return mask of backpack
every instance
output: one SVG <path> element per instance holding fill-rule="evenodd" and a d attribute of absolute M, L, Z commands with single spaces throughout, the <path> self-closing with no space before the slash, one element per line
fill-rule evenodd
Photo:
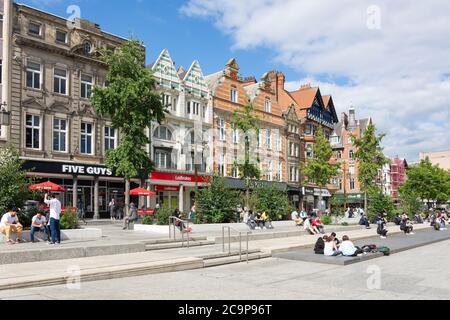
<path fill-rule="evenodd" d="M 440 231 L 441 227 L 439 223 L 435 223 L 434 226 L 434 228 L 436 231 Z"/>
<path fill-rule="evenodd" d="M 324 238 L 319 238 L 316 243 L 315 246 L 314 250 L 315 254 L 324 254 L 325 243 L 323 239 Z"/>
<path fill-rule="evenodd" d="M 378 251 L 377 246 L 373 244 L 369 245 L 366 245 L 362 247 L 362 249 L 364 252 L 371 253 L 377 253 Z"/>
<path fill-rule="evenodd" d="M 390 254 L 390 248 L 386 247 L 379 247 L 378 249 L 378 253 L 379 252 L 384 254 L 384 256 L 389 256 Z"/>

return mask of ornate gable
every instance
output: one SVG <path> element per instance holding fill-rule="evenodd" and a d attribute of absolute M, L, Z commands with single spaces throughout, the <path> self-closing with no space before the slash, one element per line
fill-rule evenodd
<path fill-rule="evenodd" d="M 198 61 L 194 61 L 183 79 L 185 87 L 187 92 L 191 94 L 202 98 L 206 98 L 208 94 L 208 88 L 199 63 Z"/>
<path fill-rule="evenodd" d="M 180 89 L 180 79 L 174 63 L 172 59 L 168 50 L 164 49 L 161 53 L 157 60 L 152 67 L 153 73 L 154 71 L 154 75 L 158 80 L 159 84 L 163 87 L 167 89 Z"/>
<path fill-rule="evenodd" d="M 27 99 L 22 102 L 22 106 L 25 107 L 37 109 L 43 110 L 47 109 L 45 105 L 41 100 L 34 97 L 30 97 L 32 98 Z"/>

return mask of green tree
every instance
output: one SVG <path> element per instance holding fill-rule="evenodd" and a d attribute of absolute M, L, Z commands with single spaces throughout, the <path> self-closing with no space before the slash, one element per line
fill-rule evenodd
<path fill-rule="evenodd" d="M 376 179 L 379 173 L 379 170 L 388 162 L 382 151 L 381 143 L 386 134 L 376 135 L 376 126 L 370 123 L 361 138 L 352 137 L 352 141 L 357 150 L 355 154 L 355 158 L 358 162 L 358 178 L 362 191 L 364 191 L 364 210 L 368 212 L 368 190 L 376 186 Z M 382 193 L 381 190 L 378 192 Z"/>
<path fill-rule="evenodd" d="M 420 201 L 420 197 L 418 193 L 416 191 L 405 188 L 405 185 L 403 185 L 399 188 L 400 202 L 400 210 L 406 213 L 410 216 L 411 220 L 417 212 L 418 214 L 422 209 L 422 202 Z"/>
<path fill-rule="evenodd" d="M 254 204 L 254 211 L 261 213 L 266 212 L 273 221 L 278 221 L 283 220 L 294 210 L 290 204 L 289 199 L 287 192 L 278 188 L 274 185 L 269 185 L 271 186 L 258 187 L 253 190 L 252 197 L 252 201 Z"/>
<path fill-rule="evenodd" d="M 395 214 L 395 206 L 393 202 L 391 197 L 380 192 L 378 188 L 372 185 L 367 191 L 368 196 L 370 200 L 368 205 L 368 209 L 369 209 L 367 214 L 370 221 L 373 221 L 376 216 L 380 213 L 386 212 L 388 215 L 388 220 L 392 221 Z"/>
<path fill-rule="evenodd" d="M 330 161 L 332 157 L 333 151 L 329 141 L 325 136 L 323 130 L 318 130 L 316 141 L 313 147 L 313 157 L 307 160 L 306 163 L 301 165 L 302 170 L 309 183 L 313 183 L 317 185 L 322 189 L 329 183 L 330 179 L 338 174 L 339 164 L 332 164 Z M 319 199 L 320 203 L 322 203 L 322 194 L 320 194 Z"/>
<path fill-rule="evenodd" d="M 439 200 L 444 200 L 441 198 L 448 198 L 445 179 L 447 175 L 444 170 L 432 164 L 428 157 L 416 165 L 407 169 L 407 175 L 408 179 L 402 187 L 403 192 L 417 194 L 419 198 L 428 202 Z"/>
<path fill-rule="evenodd" d="M 236 109 L 234 113 L 232 122 L 234 129 L 238 130 L 243 133 L 244 141 L 244 161 L 234 163 L 233 166 L 239 170 L 240 178 L 246 182 L 246 206 L 249 206 L 250 196 L 250 179 L 260 179 L 261 172 L 256 164 L 252 162 L 250 154 L 250 141 L 252 133 L 256 132 L 258 135 L 260 130 L 259 119 L 255 114 L 253 104 L 249 98 L 247 104 L 242 108 Z"/>
<path fill-rule="evenodd" d="M 199 221 L 209 223 L 226 223 L 234 220 L 239 202 L 239 192 L 232 189 L 226 185 L 225 181 L 222 177 L 214 176 L 212 178 L 210 187 L 204 189 L 200 189 L 196 200 L 197 204 L 197 217 Z"/>
<path fill-rule="evenodd" d="M 26 200 L 30 200 L 31 194 L 28 189 L 29 185 L 32 183 L 32 179 L 26 177 L 26 171 L 22 169 L 23 161 L 20 159 L 18 150 L 12 147 L 1 147 L 0 150 L 0 215 L 1 215 L 14 207 L 20 208 L 24 206 Z"/>
<path fill-rule="evenodd" d="M 126 193 L 125 204 L 128 212 L 130 179 L 138 176 L 142 179 L 147 176 L 153 169 L 153 164 L 144 148 L 151 142 L 144 129 L 151 127 L 152 122 L 161 123 L 165 116 L 166 111 L 156 87 L 157 83 L 151 71 L 145 67 L 145 51 L 142 43 L 136 40 L 130 40 L 116 52 L 106 51 L 102 58 L 108 67 L 107 81 L 108 85 L 104 87 L 96 86 L 93 90 L 91 101 L 94 108 L 98 115 L 110 118 L 112 122 L 112 126 L 120 131 L 122 135 L 120 142 L 116 149 L 108 151 L 106 155 L 106 165 L 118 175 L 124 177 L 126 182 Z"/>

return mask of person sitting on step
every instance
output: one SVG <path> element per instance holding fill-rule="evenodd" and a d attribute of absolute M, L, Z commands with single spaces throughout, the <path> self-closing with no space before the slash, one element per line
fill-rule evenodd
<path fill-rule="evenodd" d="M 405 232 L 404 233 L 407 235 L 414 235 L 413 231 L 413 227 L 410 221 L 409 217 L 405 217 L 407 218 L 402 219 L 402 221 L 400 225 L 400 230 Z"/>
<path fill-rule="evenodd" d="M 30 238 L 32 243 L 35 243 L 35 238 L 34 236 L 35 232 L 43 232 L 47 238 L 45 239 L 48 243 L 50 241 L 50 237 L 47 225 L 47 221 L 45 216 L 43 216 L 41 212 L 38 212 L 32 219 Z"/>
<path fill-rule="evenodd" d="M 264 225 L 266 229 L 274 229 L 273 225 L 272 224 L 272 220 L 271 220 L 269 215 L 265 212 L 263 212 L 262 216 L 263 222 L 264 220 Z"/>
<path fill-rule="evenodd" d="M 23 227 L 19 220 L 17 216 L 19 209 L 13 208 L 11 211 L 4 214 L 1 219 L 0 228 L 0 232 L 6 236 L 6 244 L 17 244 L 23 242 L 22 235 L 23 231 Z M 11 234 L 17 234 L 17 240 L 15 243 L 11 238 Z"/>
<path fill-rule="evenodd" d="M 137 209 L 134 203 L 131 203 L 130 206 L 129 214 L 125 217 L 124 221 L 124 225 L 123 230 L 129 229 L 130 228 L 130 224 L 136 222 L 138 219 Z"/>
<path fill-rule="evenodd" d="M 353 257 L 360 256 L 364 254 L 364 251 L 358 247 L 355 246 L 348 236 L 343 236 L 343 241 L 340 246 L 339 249 L 343 256 L 348 257 Z"/>
<path fill-rule="evenodd" d="M 337 256 L 342 254 L 340 250 L 339 251 L 333 237 L 327 237 L 326 242 L 325 240 L 324 254 L 325 256 L 332 257 Z"/>

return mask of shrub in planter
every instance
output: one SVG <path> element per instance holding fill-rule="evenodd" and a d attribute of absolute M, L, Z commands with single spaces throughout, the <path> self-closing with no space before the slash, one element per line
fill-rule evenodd
<path fill-rule="evenodd" d="M 154 218 L 150 216 L 145 216 L 142 220 L 142 225 L 152 225 L 153 223 Z"/>
<path fill-rule="evenodd" d="M 323 225 L 330 225 L 332 222 L 332 217 L 328 215 L 324 215 L 321 217 L 321 221 L 325 224 Z"/>
<path fill-rule="evenodd" d="M 76 212 L 76 208 L 72 208 L 62 213 L 61 217 L 60 224 L 62 230 L 77 229 L 78 227 L 78 217 Z"/>
<path fill-rule="evenodd" d="M 173 214 L 172 210 L 166 207 L 161 207 L 154 215 L 155 220 L 156 218 L 157 224 L 158 225 L 168 225 L 169 223 L 169 217 L 173 215 Z"/>

